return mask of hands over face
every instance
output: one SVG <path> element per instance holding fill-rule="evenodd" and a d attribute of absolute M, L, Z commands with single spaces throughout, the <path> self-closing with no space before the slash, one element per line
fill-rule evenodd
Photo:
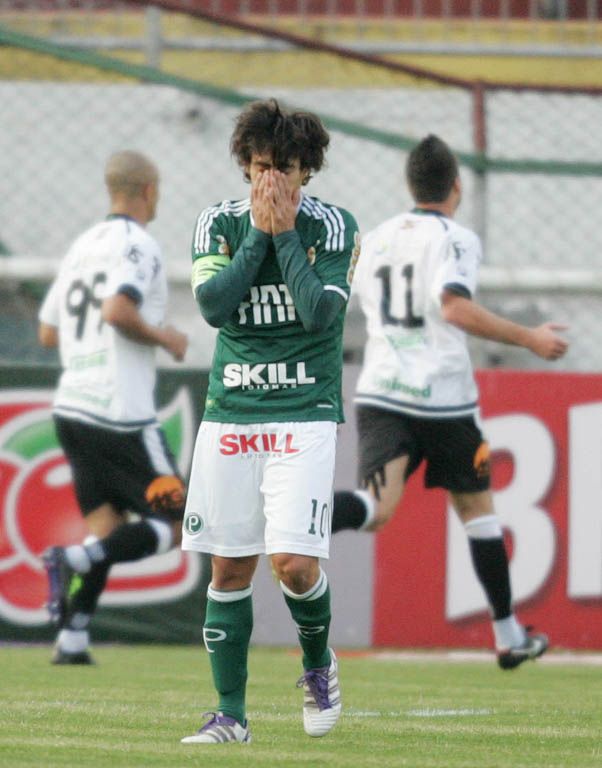
<path fill-rule="evenodd" d="M 268 234 L 272 234 L 271 215 L 271 201 L 269 189 L 269 170 L 265 170 L 257 174 L 252 181 L 251 188 L 251 208 L 255 227 L 260 230 Z"/>
<path fill-rule="evenodd" d="M 286 174 L 272 168 L 259 173 L 252 184 L 251 193 L 252 212 L 256 228 L 273 235 L 294 229 L 300 195 L 299 188 L 292 186 Z"/>

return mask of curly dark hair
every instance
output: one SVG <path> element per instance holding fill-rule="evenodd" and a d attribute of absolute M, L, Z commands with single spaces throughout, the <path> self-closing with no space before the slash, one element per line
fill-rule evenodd
<path fill-rule="evenodd" d="M 319 117 L 313 113 L 300 111 L 289 112 L 282 109 L 275 98 L 262 101 L 256 101 L 249 104 L 241 113 L 237 119 L 230 143 L 231 152 L 244 171 L 245 179 L 249 180 L 248 170 L 253 154 L 270 154 L 274 167 L 283 172 L 294 160 L 299 159 L 300 168 L 308 173 L 303 183 L 309 181 L 312 172 L 318 172 L 323 166 L 330 138 Z"/>
<path fill-rule="evenodd" d="M 429 134 L 417 145 L 413 148 L 407 160 L 406 171 L 407 182 L 415 201 L 419 203 L 439 203 L 446 200 L 459 173 L 457 160 L 450 148 L 444 141 L 434 134 Z"/>

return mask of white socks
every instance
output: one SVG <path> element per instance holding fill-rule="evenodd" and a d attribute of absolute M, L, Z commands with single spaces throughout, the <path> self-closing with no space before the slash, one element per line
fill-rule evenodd
<path fill-rule="evenodd" d="M 499 651 L 508 649 L 514 647 L 520 646 L 524 643 L 526 636 L 526 632 L 523 626 L 519 622 L 513 613 L 509 617 L 492 622 L 494 636 L 496 649 Z"/>

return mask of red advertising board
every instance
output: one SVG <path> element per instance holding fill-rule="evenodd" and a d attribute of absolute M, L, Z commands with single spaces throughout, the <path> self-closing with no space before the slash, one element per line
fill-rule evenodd
<path fill-rule="evenodd" d="M 44 368 L 0 368 L 0 640 L 43 641 L 54 635 L 45 606 L 47 598 L 47 580 L 40 557 L 45 548 L 55 544 L 65 545 L 82 541 L 87 532 L 75 497 L 70 469 L 58 444 L 51 415 L 51 404 L 58 371 Z M 167 642 L 197 642 L 199 638 L 198 607 L 204 599 L 200 559 L 176 548 L 167 553 L 113 568 L 101 601 L 94 627 L 95 639 L 142 641 L 159 638 Z M 158 418 L 183 475 L 187 475 L 206 385 L 206 374 L 193 371 L 161 371 L 158 380 Z"/>
<path fill-rule="evenodd" d="M 484 431 L 491 445 L 494 502 L 508 541 L 515 608 L 521 621 L 548 633 L 554 646 L 577 649 L 602 649 L 602 375 L 537 372 L 529 373 L 492 370 L 478 373 Z M 491 630 L 483 594 L 473 574 L 464 531 L 448 508 L 444 492 L 423 489 L 421 472 L 410 479 L 404 499 L 389 526 L 377 535 L 374 586 L 373 643 L 379 646 L 416 647 L 453 647 L 492 646 Z"/>

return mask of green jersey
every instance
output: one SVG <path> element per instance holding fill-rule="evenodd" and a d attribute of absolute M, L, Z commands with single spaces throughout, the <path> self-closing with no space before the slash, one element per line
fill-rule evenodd
<path fill-rule="evenodd" d="M 343 324 L 353 272 L 359 253 L 359 232 L 354 218 L 346 211 L 303 194 L 294 230 L 271 236 L 253 227 L 250 200 L 228 201 L 204 210 L 197 219 L 192 248 L 193 263 L 192 280 L 193 292 L 208 322 L 219 327 L 204 414 L 205 421 L 244 423 L 295 421 L 343 421 L 341 386 Z"/>

